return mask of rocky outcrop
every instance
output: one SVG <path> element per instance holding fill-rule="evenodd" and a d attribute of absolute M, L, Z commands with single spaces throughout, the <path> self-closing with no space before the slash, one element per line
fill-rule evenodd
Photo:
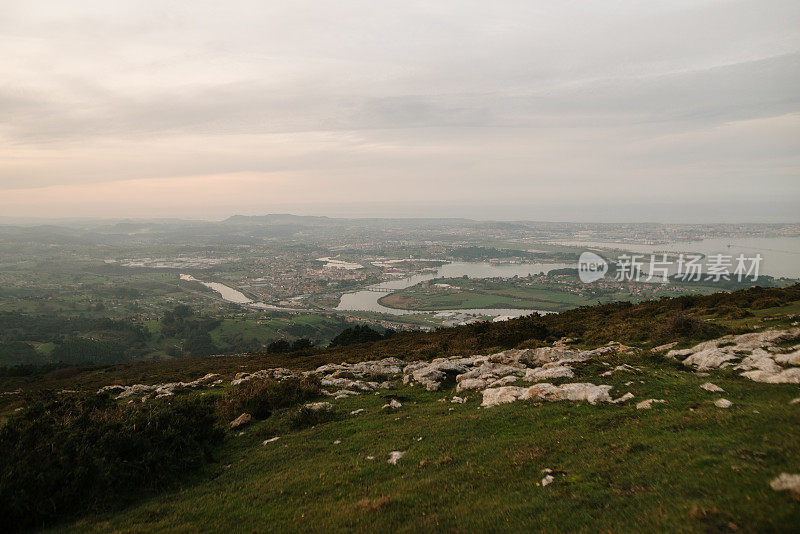
<path fill-rule="evenodd" d="M 134 396 L 149 396 L 153 393 L 156 398 L 171 396 L 182 390 L 219 385 L 222 381 L 218 380 L 219 374 L 210 373 L 196 380 L 188 382 L 173 382 L 150 385 L 140 384 L 135 384 L 130 386 L 114 385 L 104 386 L 98 390 L 97 394 L 108 394 L 114 396 L 115 399 L 122 399 Z"/>
<path fill-rule="evenodd" d="M 784 330 L 769 330 L 762 332 L 756 332 L 735 336 L 727 336 L 714 340 L 701 343 L 689 349 L 671 350 L 665 356 L 681 360 L 684 365 L 702 371 L 730 367 L 742 371 L 741 375 L 753 381 L 768 383 L 800 383 L 800 351 L 795 347 L 785 351 L 779 344 L 800 338 L 800 328 Z"/>
<path fill-rule="evenodd" d="M 483 391 L 482 407 L 489 407 L 521 400 L 539 400 L 552 402 L 565 400 L 576 401 L 585 401 L 592 405 L 602 402 L 614 402 L 609 393 L 613 386 L 607 385 L 596 385 L 589 383 L 569 383 L 558 386 L 548 383 L 542 383 L 527 387 L 509 386 L 494 388 L 488 388 Z"/>

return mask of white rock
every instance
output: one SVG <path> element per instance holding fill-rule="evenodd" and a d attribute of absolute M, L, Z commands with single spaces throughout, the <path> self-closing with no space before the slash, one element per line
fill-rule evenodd
<path fill-rule="evenodd" d="M 791 368 L 776 372 L 772 372 L 761 370 L 754 370 L 741 373 L 741 376 L 743 376 L 757 382 L 770 383 L 776 384 L 779 383 L 787 383 L 800 384 L 800 368 Z"/>
<path fill-rule="evenodd" d="M 453 403 L 462 404 L 466 402 L 466 398 L 458 397 L 459 396 L 454 396 L 451 401 L 451 403 Z"/>
<path fill-rule="evenodd" d="M 548 474 L 541 481 L 541 486 L 543 486 L 543 487 L 548 485 L 554 481 L 554 477 L 553 476 Z"/>
<path fill-rule="evenodd" d="M 714 405 L 720 408 L 726 408 L 724 409 L 730 408 L 733 404 L 732 402 L 726 399 L 722 398 L 719 399 L 714 402 Z"/>
<path fill-rule="evenodd" d="M 794 399 L 789 402 L 790 405 L 800 404 L 800 397 Z"/>
<path fill-rule="evenodd" d="M 389 456 L 387 461 L 389 464 L 396 465 L 399 460 L 405 455 L 405 451 L 393 451 L 389 453 Z"/>
<path fill-rule="evenodd" d="M 247 413 L 243 413 L 230 423 L 230 428 L 235 429 L 245 425 L 249 423 L 252 418 L 251 414 Z"/>
<path fill-rule="evenodd" d="M 640 402 L 636 405 L 636 409 L 651 409 L 653 404 L 667 403 L 667 401 L 663 399 L 652 399 L 652 398 Z"/>
<path fill-rule="evenodd" d="M 525 381 L 536 381 L 561 378 L 574 378 L 574 371 L 568 366 L 564 365 L 560 365 L 552 367 L 540 367 L 526 370 Z"/>
<path fill-rule="evenodd" d="M 362 409 L 357 409 L 350 412 L 351 415 L 358 415 L 364 412 L 366 410 Z"/>
<path fill-rule="evenodd" d="M 612 400 L 612 403 L 622 403 L 626 402 L 631 399 L 635 397 L 634 396 L 630 391 L 622 396 L 616 399 Z"/>
<path fill-rule="evenodd" d="M 488 407 L 514 402 L 520 399 L 527 390 L 526 388 L 515 386 L 505 386 L 503 387 L 484 389 L 482 393 L 483 397 L 481 406 Z"/>
<path fill-rule="evenodd" d="M 270 438 L 264 441 L 263 441 L 262 445 L 267 445 L 267 444 L 275 442 L 279 440 L 280 438 L 279 436 L 275 436 L 277 437 Z"/>
<path fill-rule="evenodd" d="M 518 381 L 520 377 L 514 376 L 506 376 L 496 380 L 491 381 L 488 385 L 488 387 L 498 387 L 508 385 Z"/>
<path fill-rule="evenodd" d="M 724 389 L 712 383 L 708 382 L 705 383 L 699 386 L 700 388 L 710 392 L 724 392 Z"/>
<path fill-rule="evenodd" d="M 563 400 L 580 401 L 586 401 L 593 405 L 599 402 L 612 402 L 609 392 L 613 386 L 603 385 L 596 385 L 588 383 L 569 383 L 558 386 L 548 383 L 539 383 L 527 388 L 514 386 L 507 386 L 496 388 L 488 388 L 483 391 L 483 401 L 481 406 L 489 407 L 521 400 L 536 399 L 548 401 L 559 401 Z"/>
<path fill-rule="evenodd" d="M 303 406 L 312 411 L 326 411 L 334 409 L 331 403 L 324 401 L 320 402 L 308 403 Z"/>
<path fill-rule="evenodd" d="M 399 409 L 402 405 L 399 401 L 395 399 L 391 399 L 390 402 L 382 406 L 382 410 L 388 410 L 386 411 Z"/>
<path fill-rule="evenodd" d="M 456 387 L 456 391 L 459 392 L 466 390 L 484 390 L 487 386 L 487 381 L 483 379 L 479 378 L 468 378 L 458 382 Z"/>
<path fill-rule="evenodd" d="M 673 342 L 658 346 L 651 349 L 651 352 L 656 353 L 663 352 L 671 349 L 677 345 L 679 343 L 676 341 L 674 342 Z"/>
<path fill-rule="evenodd" d="M 800 474 L 781 473 L 778 477 L 772 480 L 770 485 L 774 491 L 789 491 L 800 494 Z"/>

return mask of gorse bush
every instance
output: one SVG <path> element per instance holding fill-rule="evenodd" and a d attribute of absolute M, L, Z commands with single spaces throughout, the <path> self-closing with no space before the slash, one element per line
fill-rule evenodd
<path fill-rule="evenodd" d="M 223 432 L 217 427 L 212 403 L 204 399 L 187 398 L 121 405 L 105 396 L 91 395 L 57 396 L 49 395 L 27 401 L 29 407 L 0 428 L 0 531 L 10 531 L 43 526 L 56 520 L 125 503 L 142 494 L 169 485 L 210 459 L 212 448 L 223 439 Z"/>
<path fill-rule="evenodd" d="M 217 401 L 217 410 L 223 421 L 228 421 L 245 412 L 260 420 L 269 417 L 274 410 L 289 407 L 319 397 L 321 393 L 319 379 L 315 376 L 310 376 L 302 379 L 292 378 L 279 382 L 272 379 L 257 379 L 246 382 L 231 390 L 222 398 Z"/>

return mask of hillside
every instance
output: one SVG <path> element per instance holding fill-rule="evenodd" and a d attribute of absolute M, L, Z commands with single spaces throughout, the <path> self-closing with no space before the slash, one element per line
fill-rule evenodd
<path fill-rule="evenodd" d="M 800 285 L 790 287 L 579 308 L 560 314 L 396 336 L 379 342 L 286 355 L 253 354 L 57 370 L 45 375 L 0 378 L 0 443 L 7 451 L 0 465 L 0 514 L 7 529 L 48 526 L 59 531 L 200 531 L 204 530 L 287 531 L 551 530 L 793 531 L 800 522 L 800 501 L 792 474 L 800 473 L 799 343 Z M 246 412 L 253 418 L 232 429 L 230 423 Z"/>

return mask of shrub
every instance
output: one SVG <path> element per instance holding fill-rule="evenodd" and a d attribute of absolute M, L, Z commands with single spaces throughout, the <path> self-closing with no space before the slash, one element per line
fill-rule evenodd
<path fill-rule="evenodd" d="M 706 338 L 721 334 L 721 329 L 717 325 L 713 325 L 687 313 L 679 312 L 666 316 L 657 329 L 657 336 L 662 340 L 671 340 L 683 338 L 692 339 L 702 337 Z"/>
<path fill-rule="evenodd" d="M 302 429 L 338 419 L 338 413 L 331 407 L 326 407 L 314 409 L 307 406 L 302 406 L 290 415 L 290 423 L 293 429 Z"/>
<path fill-rule="evenodd" d="M 208 460 L 214 445 L 222 439 L 224 433 L 216 426 L 212 404 L 202 399 L 177 399 L 125 405 L 99 395 L 47 395 L 29 401 L 28 408 L 10 420 L 0 431 L 0 449 L 4 452 L 0 467 L 0 530 L 6 531 L 40 527 L 66 516 L 105 509 L 125 502 L 172 483 Z"/>
<path fill-rule="evenodd" d="M 244 383 L 228 392 L 226 396 L 217 401 L 218 412 L 223 421 L 229 421 L 243 413 L 248 413 L 258 419 L 268 418 L 275 409 L 293 406 L 320 396 L 320 386 L 318 377 L 310 376 L 302 379 L 287 379 L 280 382 L 272 379 L 252 380 Z"/>

